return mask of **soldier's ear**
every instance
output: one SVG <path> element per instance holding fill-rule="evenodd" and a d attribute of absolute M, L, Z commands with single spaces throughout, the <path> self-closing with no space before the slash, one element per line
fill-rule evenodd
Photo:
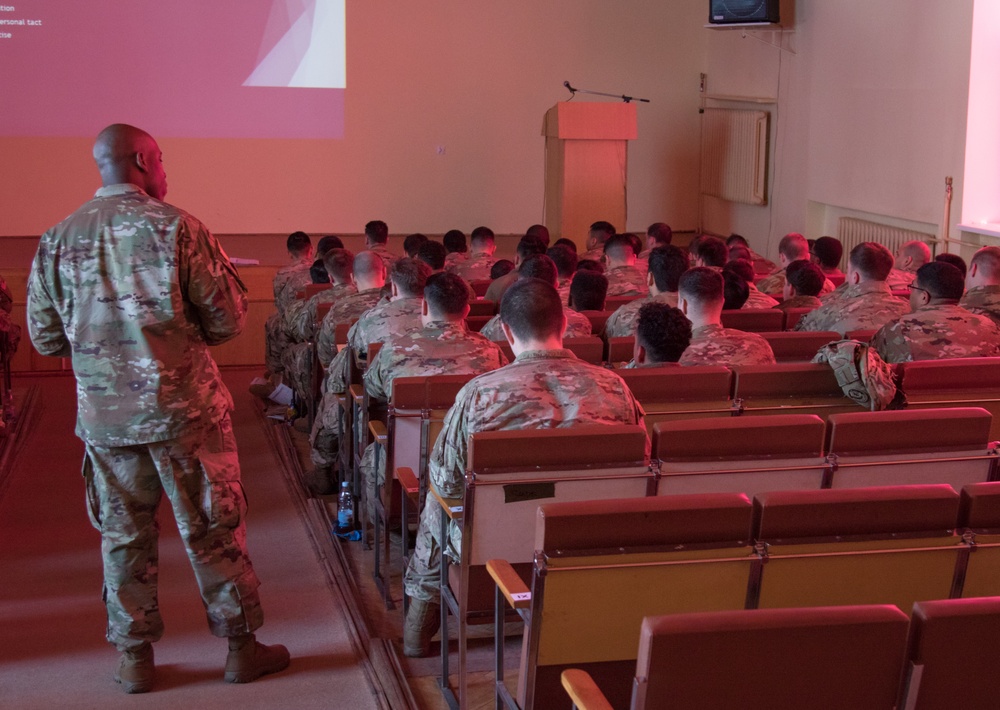
<path fill-rule="evenodd" d="M 428 305 L 426 299 L 421 299 L 421 314 L 426 317 L 429 313 Z"/>
<path fill-rule="evenodd" d="M 638 339 L 636 339 L 634 344 L 633 353 L 633 359 L 637 366 L 646 362 L 646 350 L 640 343 Z"/>

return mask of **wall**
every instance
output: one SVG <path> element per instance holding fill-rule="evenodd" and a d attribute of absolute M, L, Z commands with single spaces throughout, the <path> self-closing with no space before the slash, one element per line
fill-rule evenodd
<path fill-rule="evenodd" d="M 779 40 L 788 52 L 733 31 L 714 32 L 707 47 L 705 64 L 712 92 L 778 96 L 773 141 L 772 205 L 760 208 L 721 205 L 705 221 L 745 235 L 773 256 L 778 240 L 789 231 L 810 231 L 809 205 L 838 207 L 936 225 L 942 218 L 945 175 L 955 177 L 954 216 L 961 214 L 973 0 L 946 2 L 902 0 L 796 1 L 794 29 Z"/>
<path fill-rule="evenodd" d="M 697 220 L 694 182 L 697 163 L 697 79 L 705 38 L 706 0 L 629 0 L 623 4 L 596 0 L 553 0 L 517 4 L 444 0 L 434 3 L 348 2 L 346 139 L 339 141 L 184 140 L 161 136 L 170 185 L 169 200 L 195 213 L 217 233 L 359 232 L 367 219 L 385 218 L 393 232 L 467 230 L 484 222 L 499 232 L 517 232 L 542 219 L 543 171 L 542 117 L 547 108 L 568 96 L 562 81 L 582 87 L 649 97 L 653 102 L 639 106 L 639 138 L 629 149 L 629 228 L 642 229 L 653 221 L 668 220 L 677 228 L 693 228 Z M 91 194 L 98 181 L 89 156 L 92 137 L 73 139 L 0 139 L 0 235 L 36 235 L 69 213 Z"/>

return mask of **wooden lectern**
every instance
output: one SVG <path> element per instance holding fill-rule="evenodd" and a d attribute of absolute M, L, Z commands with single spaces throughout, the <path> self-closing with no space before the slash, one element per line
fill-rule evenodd
<path fill-rule="evenodd" d="M 546 138 L 544 221 L 553 238 L 566 237 L 585 247 L 590 224 L 599 220 L 607 220 L 624 232 L 626 216 L 627 141 L 637 138 L 637 117 L 635 103 L 559 102 L 546 112 L 543 133 Z"/>

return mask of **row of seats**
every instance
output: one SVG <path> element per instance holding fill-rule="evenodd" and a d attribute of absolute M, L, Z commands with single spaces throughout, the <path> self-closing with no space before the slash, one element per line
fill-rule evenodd
<path fill-rule="evenodd" d="M 1000 482 L 966 486 L 960 495 L 947 485 L 888 487 L 875 489 L 770 492 L 751 499 L 741 494 L 715 494 L 574 501 L 571 495 L 536 506 L 532 563 L 526 576 L 513 563 L 524 561 L 524 546 L 502 534 L 484 541 L 474 528 L 500 526 L 511 516 L 521 523 L 523 503 L 480 505 L 463 513 L 476 519 L 464 540 L 463 563 L 485 565 L 497 588 L 494 618 L 499 624 L 507 608 L 516 609 L 525 622 L 518 689 L 512 693 L 503 679 L 503 639 L 496 639 L 496 697 L 509 707 L 536 708 L 559 706 L 561 673 L 571 668 L 587 670 L 615 707 L 628 707 L 639 634 L 644 617 L 669 614 L 890 603 L 904 610 L 927 600 L 1000 595 Z M 892 707 L 893 693 L 884 705 L 803 704 L 798 707 Z M 988 707 L 958 703 L 947 707 Z"/>
<path fill-rule="evenodd" d="M 715 612 L 646 617 L 642 624 L 630 706 L 634 710 L 661 708 L 684 710 L 739 707 L 745 710 L 794 710 L 817 707 L 833 710 L 905 708 L 909 710 L 993 710 L 1000 699 L 1000 675 L 997 667 L 1000 656 L 1000 596 L 970 599 L 926 601 L 914 604 L 911 619 L 894 605 L 879 605 Z M 586 671 L 573 669 L 562 672 L 562 683 L 577 710 L 613 710 L 613 706 Z"/>

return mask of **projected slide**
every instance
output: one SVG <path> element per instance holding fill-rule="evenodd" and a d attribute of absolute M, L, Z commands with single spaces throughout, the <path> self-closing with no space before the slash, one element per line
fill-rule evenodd
<path fill-rule="evenodd" d="M 93 136 L 108 123 L 121 122 L 136 124 L 158 137 L 341 138 L 344 130 L 345 56 L 345 0 L 0 0 L 0 136 Z"/>

